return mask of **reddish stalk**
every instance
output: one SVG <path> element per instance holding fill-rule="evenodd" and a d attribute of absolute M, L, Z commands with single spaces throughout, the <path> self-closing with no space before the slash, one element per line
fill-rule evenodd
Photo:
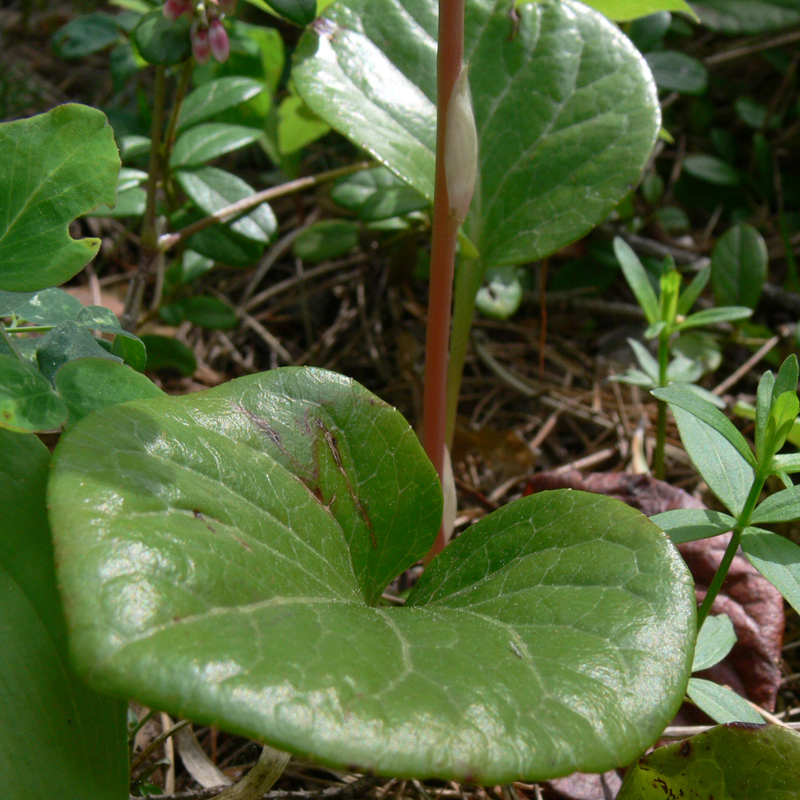
<path fill-rule="evenodd" d="M 459 223 L 449 215 L 450 206 L 447 191 L 444 164 L 445 123 L 449 101 L 462 67 L 464 38 L 464 0 L 439 0 L 437 75 L 437 116 L 436 161 L 432 234 L 432 243 L 423 405 L 423 441 L 425 449 L 441 480 L 444 467 L 444 453 L 446 429 L 447 378 L 454 268 L 458 227 Z M 428 559 L 442 550 L 446 544 L 442 529 L 429 553 Z"/>

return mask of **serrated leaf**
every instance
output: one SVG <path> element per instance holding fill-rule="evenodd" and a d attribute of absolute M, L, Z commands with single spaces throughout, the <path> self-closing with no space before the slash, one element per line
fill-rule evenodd
<path fill-rule="evenodd" d="M 26 361 L 21 361 L 11 356 L 0 354 L 0 428 L 18 432 L 33 432 L 55 430 L 66 420 L 67 411 L 64 405 L 54 392 L 49 382 L 33 365 Z"/>
<path fill-rule="evenodd" d="M 178 123 L 178 131 L 182 131 L 199 123 L 213 118 L 223 112 L 255 97 L 267 89 L 263 82 L 248 77 L 238 76 L 227 76 L 206 83 L 189 93 L 184 101 Z"/>
<path fill-rule="evenodd" d="M 176 171 L 176 178 L 182 189 L 197 206 L 209 216 L 234 203 L 250 197 L 255 194 L 255 190 L 248 184 L 236 175 L 214 167 L 203 167 L 192 171 L 182 170 Z M 271 208 L 267 203 L 263 203 L 246 214 L 226 224 L 235 232 L 251 240 L 266 243 L 273 238 L 277 230 L 277 221 Z"/>
<path fill-rule="evenodd" d="M 607 215 L 637 178 L 655 143 L 659 114 L 655 89 L 643 60 L 627 38 L 601 15 L 571 0 L 521 4 L 517 28 L 509 19 L 507 8 L 490 0 L 467 1 L 464 59 L 470 62 L 470 84 L 479 139 L 480 179 L 465 230 L 481 255 L 483 267 L 517 264 L 541 258 L 584 234 Z M 430 200 L 433 196 L 437 6 L 436 0 L 344 0 L 331 5 L 299 41 L 292 75 L 297 89 L 309 107 L 332 126 L 372 154 Z"/>
<path fill-rule="evenodd" d="M 652 521 L 667 533 L 675 544 L 706 538 L 728 532 L 735 526 L 736 521 L 732 516 L 708 509 L 676 509 L 652 516 Z"/>
<path fill-rule="evenodd" d="M 203 123 L 188 130 L 177 138 L 171 158 L 171 166 L 175 168 L 201 165 L 213 159 L 246 146 L 257 140 L 263 133 L 258 129 L 224 123 Z"/>
<path fill-rule="evenodd" d="M 800 613 L 800 546 L 780 535 L 755 527 L 750 527 L 743 530 L 741 545 L 749 561 L 775 586 L 794 609 Z"/>
<path fill-rule="evenodd" d="M 716 722 L 723 724 L 735 722 L 742 722 L 754 724 L 763 723 L 763 717 L 748 704 L 746 700 L 728 688 L 714 682 L 697 678 L 690 678 L 686 695 L 703 711 Z"/>
<path fill-rule="evenodd" d="M 731 619 L 725 614 L 707 617 L 702 626 L 698 635 L 692 667 L 692 672 L 698 672 L 710 668 L 725 658 L 736 643 L 737 637 Z"/>
<path fill-rule="evenodd" d="M 396 775 L 435 776 L 493 783 L 626 764 L 656 739 L 681 702 L 693 649 L 695 602 L 690 575 L 665 536 L 642 515 L 613 499 L 567 491 L 530 496 L 477 523 L 434 561 L 403 609 L 375 605 L 385 585 L 427 551 L 438 529 L 443 509 L 438 479 L 411 430 L 399 414 L 352 381 L 320 370 L 287 368 L 244 378 L 196 395 L 140 401 L 94 413 L 65 434 L 56 452 L 50 497 L 61 582 L 69 604 L 75 661 L 96 686 L 176 713 L 248 735 L 325 763 Z"/>
<path fill-rule="evenodd" d="M 754 309 L 760 298 L 767 275 L 768 255 L 766 244 L 760 233 L 752 226 L 742 223 L 732 227 L 721 236 L 714 248 L 711 261 L 712 277 L 712 286 L 716 303 L 721 306 L 745 306 Z"/>
<path fill-rule="evenodd" d="M 22 120 L 0 124 L 0 255 L 0 289 L 17 292 L 38 290 L 62 283 L 75 275 L 95 256 L 100 244 L 97 238 L 71 239 L 68 227 L 73 220 L 103 203 L 114 205 L 120 162 L 112 131 L 103 112 L 76 104 L 64 104 L 46 113 Z"/>
<path fill-rule="evenodd" d="M 779 726 L 755 725 L 735 723 L 716 727 L 690 739 L 657 749 L 628 770 L 617 800 L 664 800 L 671 795 L 686 800 L 765 800 L 797 800 L 798 775 L 797 766 L 800 761 L 800 734 Z"/>
<path fill-rule="evenodd" d="M 46 447 L 32 434 L 19 434 L 0 429 L 0 566 L 0 645 L 4 657 L 0 661 L 0 716 L 4 733 L 0 740 L 0 766 L 5 776 L 5 793 L 12 798 L 64 797 L 85 800 L 128 800 L 128 766 L 124 701 L 104 698 L 87 689 L 69 665 L 62 607 L 56 588 L 52 546 L 46 512 L 46 488 L 50 456 Z"/>
<path fill-rule="evenodd" d="M 73 424 L 93 411 L 133 400 L 161 396 L 165 393 L 148 378 L 128 366 L 103 358 L 83 358 L 65 363 L 55 374 L 55 386 L 69 413 L 69 425 Z"/>

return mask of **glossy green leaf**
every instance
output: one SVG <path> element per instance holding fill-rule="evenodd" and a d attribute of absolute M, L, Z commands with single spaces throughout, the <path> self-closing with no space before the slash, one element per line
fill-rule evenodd
<path fill-rule="evenodd" d="M 74 424 L 92 411 L 129 401 L 160 396 L 164 394 L 150 379 L 128 366 L 103 358 L 84 358 L 65 363 L 55 375 L 55 386 L 69 413 L 69 424 Z"/>
<path fill-rule="evenodd" d="M 667 800 L 670 796 L 688 800 L 765 800 L 797 800 L 800 783 L 800 734 L 782 727 L 735 723 L 716 727 L 690 739 L 657 749 L 628 770 L 617 800 Z"/>
<path fill-rule="evenodd" d="M 129 795 L 125 716 L 126 702 L 102 697 L 89 690 L 74 674 L 68 662 L 63 614 L 56 587 L 52 547 L 46 513 L 46 488 L 50 456 L 46 447 L 32 434 L 19 434 L 0 429 L 0 568 L 0 647 L 4 656 L 0 660 L 0 722 L 4 731 L 0 741 L 0 769 L 4 777 L 4 794 L 10 798 L 64 798 L 86 800 L 127 800 Z"/>
<path fill-rule="evenodd" d="M 413 212 L 425 210 L 430 207 L 429 201 L 417 192 L 414 188 L 406 185 L 377 189 L 361 206 L 359 213 L 360 219 L 369 222 L 375 222 L 409 214 Z"/>
<path fill-rule="evenodd" d="M 404 608 L 375 606 L 388 582 L 426 552 L 438 530 L 443 506 L 437 477 L 408 424 L 391 408 L 350 380 L 321 370 L 288 368 L 240 379 L 196 395 L 140 401 L 94 413 L 66 433 L 57 449 L 50 496 L 61 583 L 69 604 L 75 661 L 94 685 L 169 711 L 257 738 L 324 763 L 393 775 L 433 776 L 490 783 L 604 769 L 628 763 L 654 741 L 682 701 L 693 649 L 696 604 L 690 575 L 665 536 L 641 514 L 614 499 L 567 490 L 530 496 L 478 522 L 443 552 L 425 573 Z"/>
<path fill-rule="evenodd" d="M 328 133 L 331 129 L 330 125 L 321 119 L 307 107 L 301 98 L 295 95 L 288 95 L 280 104 L 278 111 L 277 138 L 279 151 L 285 155 L 294 153 Z"/>
<path fill-rule="evenodd" d="M 611 19 L 618 21 L 628 21 L 642 17 L 662 11 L 671 11 L 682 12 L 692 17 L 697 17 L 691 7 L 683 0 L 590 0 L 586 3 Z"/>
<path fill-rule="evenodd" d="M 265 244 L 240 235 L 227 226 L 215 225 L 191 236 L 187 241 L 189 248 L 204 257 L 235 267 L 250 267 L 263 255 Z M 175 229 L 179 229 L 203 217 L 201 212 L 194 210 L 190 213 L 181 214 L 176 217 Z"/>
<path fill-rule="evenodd" d="M 140 186 L 133 186 L 118 192 L 117 201 L 113 208 L 105 205 L 98 206 L 95 210 L 85 215 L 92 217 L 111 217 L 116 218 L 135 217 L 139 217 L 143 216 L 146 205 L 146 192 L 144 188 Z"/>
<path fill-rule="evenodd" d="M 295 239 L 292 246 L 292 252 L 297 257 L 313 263 L 338 258 L 346 254 L 358 244 L 359 228 L 355 223 L 345 220 L 322 220 L 303 230 Z"/>
<path fill-rule="evenodd" d="M 178 64 L 191 55 L 190 23 L 185 15 L 174 21 L 166 20 L 160 7 L 145 14 L 132 33 L 132 40 L 142 58 L 149 63 L 168 66 Z"/>
<path fill-rule="evenodd" d="M 225 111 L 249 100 L 264 92 L 266 88 L 263 82 L 248 77 L 238 76 L 225 76 L 202 85 L 187 95 L 181 110 L 178 123 L 178 131 L 184 130 L 199 123 L 211 119 Z"/>
<path fill-rule="evenodd" d="M 120 162 L 112 131 L 101 111 L 75 104 L 65 104 L 41 115 L 0 125 L 0 289 L 11 291 L 30 291 L 60 284 L 72 277 L 94 257 L 101 243 L 97 238 L 71 239 L 68 226 L 76 218 L 103 203 L 113 205 L 116 196 L 117 178 Z"/>
<path fill-rule="evenodd" d="M 70 60 L 79 59 L 102 50 L 119 41 L 120 37 L 120 31 L 115 18 L 108 14 L 95 12 L 74 18 L 61 27 L 53 37 L 52 42 L 55 53 L 59 58 Z"/>
<path fill-rule="evenodd" d="M 663 50 L 647 53 L 646 58 L 647 62 L 653 73 L 654 78 L 659 89 L 666 91 L 674 91 L 690 95 L 701 95 L 705 93 L 708 87 L 708 71 L 705 65 L 699 60 L 679 51 Z"/>
<path fill-rule="evenodd" d="M 676 509 L 652 516 L 650 520 L 667 532 L 675 544 L 706 538 L 728 532 L 734 527 L 736 520 L 729 515 L 707 509 Z"/>
<path fill-rule="evenodd" d="M 64 290 L 56 287 L 43 290 L 35 294 L 24 304 L 18 307 L 14 312 L 23 320 L 38 326 L 57 325 L 62 322 L 75 320 L 84 307 L 79 300 Z"/>
<path fill-rule="evenodd" d="M 687 156 L 683 162 L 683 168 L 686 173 L 700 180 L 716 185 L 726 187 L 734 187 L 741 184 L 741 175 L 736 169 L 721 159 L 714 156 L 703 154 Z"/>
<path fill-rule="evenodd" d="M 300 26 L 306 26 L 315 19 L 317 8 L 317 0 L 267 0 L 269 5 L 282 16 Z"/>
<path fill-rule="evenodd" d="M 37 361 L 42 375 L 52 381 L 59 368 L 68 361 L 79 358 L 94 357 L 105 358 L 121 362 L 121 358 L 114 356 L 100 345 L 87 329 L 73 322 L 68 321 L 59 324 L 42 338 L 37 349 Z"/>
<path fill-rule="evenodd" d="M 728 34 L 756 34 L 796 25 L 800 20 L 800 4 L 795 0 L 701 0 L 693 5 L 703 25 L 717 31 Z"/>
<path fill-rule="evenodd" d="M 615 254 L 625 277 L 628 283 L 645 315 L 646 321 L 652 325 L 659 321 L 659 303 L 652 285 L 642 264 L 638 257 L 629 245 L 619 237 L 615 237 L 613 245 Z"/>
<path fill-rule="evenodd" d="M 176 171 L 176 179 L 189 198 L 207 215 L 211 215 L 236 202 L 253 196 L 256 190 L 236 175 L 214 167 L 203 167 L 193 171 L 183 170 Z M 277 221 L 271 208 L 267 203 L 263 203 L 246 214 L 226 224 L 235 232 L 247 238 L 260 242 L 267 243 L 273 238 L 277 230 Z"/>
<path fill-rule="evenodd" d="M 766 244 L 760 233 L 750 225 L 740 223 L 727 230 L 719 239 L 712 253 L 712 286 L 716 303 L 722 306 L 746 306 L 752 309 L 757 305 L 767 276 L 768 256 Z"/>
<path fill-rule="evenodd" d="M 242 126 L 223 123 L 204 123 L 191 128 L 177 138 L 171 159 L 171 166 L 175 168 L 201 165 L 208 161 L 246 146 L 257 140 L 263 134 L 260 130 Z"/>
<path fill-rule="evenodd" d="M 147 349 L 147 360 L 146 369 L 150 371 L 172 371 L 186 377 L 191 375 L 197 370 L 197 363 L 192 350 L 182 342 L 174 338 L 153 334 L 146 334 L 141 337 Z"/>
<path fill-rule="evenodd" d="M 0 428 L 21 432 L 49 431 L 59 428 L 66 419 L 67 413 L 66 407 L 55 394 L 50 383 L 35 367 L 26 361 L 21 361 L 11 356 L 0 354 Z"/>
<path fill-rule="evenodd" d="M 483 267 L 516 264 L 542 257 L 586 233 L 610 211 L 635 182 L 650 153 L 657 133 L 659 114 L 655 88 L 641 56 L 613 24 L 582 4 L 550 0 L 518 6 L 518 27 L 509 17 L 508 8 L 491 0 L 467 0 L 465 58 L 470 64 L 470 83 L 479 138 L 480 182 L 464 229 L 481 254 Z M 307 105 L 336 129 L 372 154 L 427 198 L 433 198 L 437 8 L 436 0 L 343 0 L 330 6 L 303 36 L 296 52 L 293 80 Z"/>
<path fill-rule="evenodd" d="M 723 724 L 734 722 L 741 722 L 759 724 L 763 722 L 763 717 L 756 711 L 739 695 L 729 688 L 714 682 L 697 678 L 690 678 L 686 695 L 703 711 L 716 722 Z"/>
<path fill-rule="evenodd" d="M 692 672 L 698 672 L 710 668 L 725 658 L 736 643 L 737 637 L 731 619 L 725 614 L 707 617 L 702 626 L 698 635 L 692 667 Z"/>
<path fill-rule="evenodd" d="M 800 546 L 780 535 L 755 527 L 750 527 L 743 530 L 741 546 L 749 561 L 775 586 L 794 609 L 800 613 Z"/>

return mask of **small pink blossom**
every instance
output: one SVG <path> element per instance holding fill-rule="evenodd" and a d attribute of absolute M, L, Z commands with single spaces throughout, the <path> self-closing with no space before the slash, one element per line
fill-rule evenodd
<path fill-rule="evenodd" d="M 196 23 L 192 26 L 191 35 L 192 51 L 196 61 L 200 64 L 204 64 L 208 61 L 211 54 L 211 49 L 209 31 L 208 26 Z"/>
<path fill-rule="evenodd" d="M 166 18 L 171 21 L 175 21 L 180 18 L 183 14 L 191 12 L 192 6 L 191 0 L 166 0 L 163 7 L 163 13 Z"/>
<path fill-rule="evenodd" d="M 228 58 L 230 51 L 230 45 L 228 35 L 224 27 L 219 19 L 214 19 L 210 24 L 208 36 L 211 52 L 216 60 L 223 63 Z"/>

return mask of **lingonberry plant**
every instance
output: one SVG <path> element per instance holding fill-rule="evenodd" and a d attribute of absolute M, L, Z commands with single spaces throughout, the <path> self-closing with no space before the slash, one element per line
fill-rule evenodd
<path fill-rule="evenodd" d="M 63 435 L 52 457 L 33 434 L 0 428 L 3 502 L 15 512 L 2 526 L 2 578 L 14 603 L 5 604 L 9 681 L 59 711 L 48 717 L 28 708 L 2 755 L 8 760 L 39 753 L 48 741 L 48 770 L 19 770 L 19 797 L 60 795 L 103 799 L 125 797 L 124 704 L 104 697 L 119 697 L 237 732 L 329 765 L 393 776 L 430 777 L 491 784 L 600 771 L 630 764 L 654 743 L 685 697 L 697 630 L 692 578 L 670 540 L 656 524 L 616 500 L 574 491 L 545 492 L 510 504 L 477 523 L 434 558 L 402 607 L 380 604 L 386 584 L 435 547 L 442 517 L 441 473 L 447 432 L 446 408 L 456 388 L 477 283 L 486 267 L 545 255 L 600 222 L 636 178 L 652 148 L 660 121 L 652 80 L 642 58 L 606 17 L 571 0 L 516 4 L 473 0 L 341 0 L 312 22 L 315 6 L 303 0 L 274 0 L 273 9 L 308 26 L 298 47 L 292 74 L 306 102 L 435 203 L 424 450 L 402 416 L 354 381 L 321 369 L 289 367 L 247 377 L 193 395 L 132 400 L 109 393 Z M 35 292 L 75 275 L 97 244 L 70 240 L 68 221 L 100 202 L 109 203 L 108 178 L 61 203 L 86 178 L 87 162 L 101 151 L 62 123 L 43 141 L 26 139 L 40 153 L 65 144 L 66 173 L 30 156 L 25 182 L 6 171 L 10 213 L 0 231 L 0 289 Z M 169 170 L 204 163 L 189 144 L 172 146 L 190 73 L 225 5 L 171 3 L 142 19 L 133 38 L 158 66 L 142 237 L 146 270 L 188 233 L 159 230 L 161 211 L 169 211 Z M 794 406 L 788 398 L 794 361 L 759 396 L 763 432 L 746 501 L 730 491 L 741 534 L 776 517 L 749 500 L 770 470 L 789 474 L 795 461 L 775 455 Z M 45 492 L 74 667 L 93 689 L 90 693 L 66 666 L 66 637 L 52 569 Z M 453 260 L 460 242 L 462 256 L 456 279 L 455 355 L 446 381 Z M 91 122 L 98 138 L 111 133 L 94 111 L 65 106 L 49 120 Z M 37 349 L 42 397 L 57 396 L 61 367 L 45 372 Z M 167 66 L 178 67 L 177 103 L 164 115 Z M 88 731 L 77 756 L 66 731 L 77 725 Z M 287 759 L 269 748 L 262 760 L 266 773 Z M 31 250 L 30 231 L 51 237 Z M 6 358 L 23 364 L 24 354 L 12 346 Z M 220 34 L 210 53 L 225 56 Z M 672 386 L 662 398 L 680 407 Z M 655 2 L 640 11 L 684 4 Z"/>

